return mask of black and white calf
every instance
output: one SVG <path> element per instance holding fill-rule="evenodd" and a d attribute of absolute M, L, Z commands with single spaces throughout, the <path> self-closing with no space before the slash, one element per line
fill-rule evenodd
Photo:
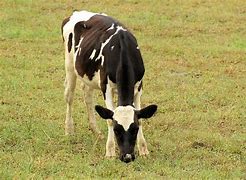
<path fill-rule="evenodd" d="M 100 106 L 96 106 L 95 109 L 102 118 L 107 120 L 108 128 L 108 136 L 106 146 L 106 156 L 110 157 L 115 156 L 115 137 L 120 150 L 120 159 L 125 162 L 129 162 L 135 159 L 134 148 L 137 141 L 140 156 L 149 154 L 143 132 L 141 122 L 141 118 L 149 118 L 154 114 L 157 109 L 157 105 L 151 105 L 142 109 L 140 107 L 140 97 L 142 93 L 142 79 L 145 71 L 140 51 L 135 38 L 121 23 L 106 15 L 84 11 L 76 11 L 70 17 L 65 19 L 62 24 L 62 31 L 65 48 L 65 67 L 66 71 L 65 88 L 65 96 L 67 107 L 65 126 L 65 134 L 74 134 L 74 128 L 72 116 L 72 105 L 74 92 L 77 78 L 81 80 L 83 84 L 84 99 L 87 107 L 90 128 L 97 134 L 102 135 L 96 124 L 94 115 L 93 94 L 93 89 L 99 89 L 102 91 L 107 108 Z M 116 92 L 118 95 L 118 105 L 114 107 L 113 96 Z"/>

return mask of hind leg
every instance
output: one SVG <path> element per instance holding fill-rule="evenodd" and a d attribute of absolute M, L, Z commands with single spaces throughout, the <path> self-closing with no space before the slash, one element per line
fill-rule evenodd
<path fill-rule="evenodd" d="M 76 85 L 76 81 L 77 77 L 74 70 L 73 58 L 71 53 L 69 53 L 65 42 L 65 66 L 66 76 L 64 86 L 65 86 L 65 90 L 64 95 L 67 106 L 66 112 L 65 129 L 65 135 L 74 134 L 74 125 L 72 115 L 72 110 L 73 98 Z"/>
<path fill-rule="evenodd" d="M 69 71 L 67 68 L 66 72 L 65 87 L 65 91 L 64 93 L 65 99 L 67 106 L 66 112 L 65 129 L 65 135 L 74 134 L 74 125 L 72 115 L 72 108 L 74 93 L 76 85 L 76 75 L 73 71 Z"/>
<path fill-rule="evenodd" d="M 84 99 L 88 114 L 89 124 L 90 129 L 97 135 L 98 135 L 101 140 L 103 137 L 103 136 L 100 130 L 99 130 L 97 125 L 96 122 L 94 111 L 93 93 L 93 89 L 88 86 L 84 84 L 82 84 L 82 87 L 84 95 Z"/>

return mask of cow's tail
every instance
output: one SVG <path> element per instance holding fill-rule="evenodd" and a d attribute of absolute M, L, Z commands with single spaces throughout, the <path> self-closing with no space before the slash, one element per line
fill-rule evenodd
<path fill-rule="evenodd" d="M 120 42 L 120 62 L 124 64 L 128 62 L 127 59 L 127 47 L 126 38 L 124 32 L 125 31 L 121 31 L 119 32 L 120 36 L 119 34 Z"/>

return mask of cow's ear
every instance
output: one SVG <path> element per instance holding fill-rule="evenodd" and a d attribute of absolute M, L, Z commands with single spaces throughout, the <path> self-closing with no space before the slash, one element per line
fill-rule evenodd
<path fill-rule="evenodd" d="M 138 119 L 145 118 L 145 119 L 149 118 L 153 116 L 157 109 L 157 105 L 150 105 L 138 111 L 136 111 L 136 112 Z"/>
<path fill-rule="evenodd" d="M 96 104 L 95 109 L 100 116 L 104 119 L 113 119 L 113 115 L 114 113 L 110 110 L 99 105 L 97 105 Z"/>

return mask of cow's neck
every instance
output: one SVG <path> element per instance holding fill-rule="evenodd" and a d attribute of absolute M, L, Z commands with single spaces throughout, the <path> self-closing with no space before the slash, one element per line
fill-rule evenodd
<path fill-rule="evenodd" d="M 128 56 L 127 47 L 124 37 L 121 36 L 120 45 L 121 45 L 120 60 L 119 67 L 118 65 L 116 79 L 118 94 L 118 106 L 120 106 L 133 105 L 134 93 L 134 85 L 135 79 L 133 65 L 130 60 Z"/>

